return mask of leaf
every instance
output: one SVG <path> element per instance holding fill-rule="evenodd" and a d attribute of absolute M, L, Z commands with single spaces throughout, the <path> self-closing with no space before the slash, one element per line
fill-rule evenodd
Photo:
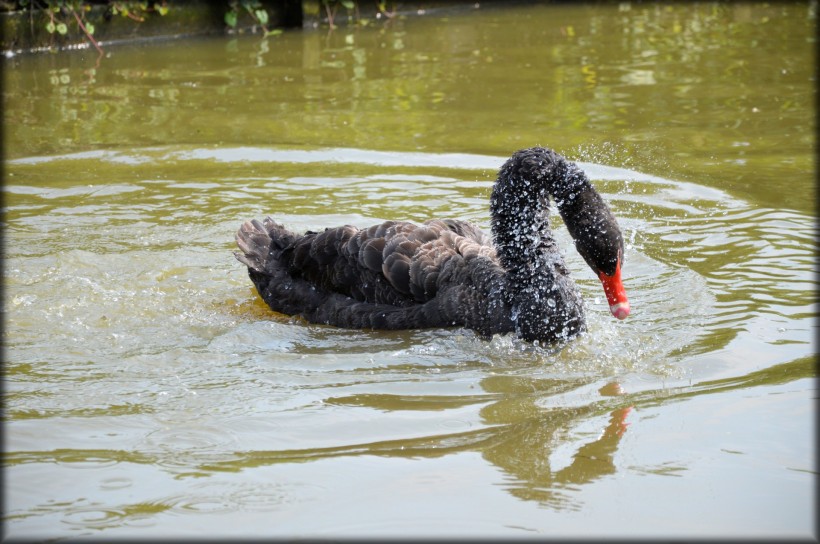
<path fill-rule="evenodd" d="M 87 32 L 89 35 L 93 35 L 94 33 L 95 28 L 93 24 L 88 22 L 85 24 L 85 28 Z"/>
<path fill-rule="evenodd" d="M 169 8 L 166 6 L 158 6 L 157 9 L 158 13 L 162 16 L 166 16 L 169 11 Z"/>
<path fill-rule="evenodd" d="M 267 24 L 269 19 L 267 11 L 264 9 L 258 9 L 254 12 L 255 14 L 257 19 L 261 25 L 265 25 Z"/>
<path fill-rule="evenodd" d="M 68 30 L 68 29 L 66 24 L 61 22 L 56 25 L 56 29 L 58 33 L 62 35 L 66 35 Z"/>
<path fill-rule="evenodd" d="M 50 22 L 46 24 L 46 30 L 51 34 L 53 34 L 55 31 L 56 27 L 53 21 L 50 21 Z"/>
<path fill-rule="evenodd" d="M 347 9 L 349 10 L 353 10 L 355 6 L 354 7 L 354 2 L 351 0 L 341 0 L 341 4 Z"/>
<path fill-rule="evenodd" d="M 231 28 L 235 28 L 237 24 L 237 13 L 234 11 L 226 12 L 224 19 L 226 24 Z"/>

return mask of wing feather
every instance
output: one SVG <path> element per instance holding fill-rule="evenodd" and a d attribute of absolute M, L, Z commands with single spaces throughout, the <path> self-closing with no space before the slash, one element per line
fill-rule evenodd
<path fill-rule="evenodd" d="M 495 259 L 495 251 L 487 234 L 471 223 L 453 220 L 432 220 L 420 225 L 408 222 L 388 221 L 361 230 L 349 225 L 327 229 L 320 233 L 308 232 L 301 238 L 296 238 L 286 251 L 289 255 L 289 269 L 294 276 L 301 277 L 328 291 L 338 293 L 365 302 L 403 306 L 422 303 L 433 299 L 448 282 L 464 281 L 459 275 L 464 274 L 464 260 L 480 256 Z M 246 236 L 243 243 L 252 244 L 258 241 Z"/>

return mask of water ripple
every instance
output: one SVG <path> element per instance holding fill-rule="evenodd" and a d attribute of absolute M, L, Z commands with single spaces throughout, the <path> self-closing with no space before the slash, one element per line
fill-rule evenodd
<path fill-rule="evenodd" d="M 270 312 L 251 288 L 246 271 L 232 258 L 233 234 L 241 221 L 270 214 L 297 230 L 394 218 L 421 220 L 444 215 L 471 219 L 486 228 L 493 173 L 504 158 L 464 154 L 405 153 L 342 149 L 207 148 L 168 147 L 10 160 L 18 181 L 6 188 L 5 308 L 10 317 L 7 329 L 7 411 L 12 438 L 7 464 L 19 470 L 49 464 L 101 472 L 93 488 L 121 499 L 54 507 L 46 513 L 64 512 L 66 525 L 97 530 L 132 523 L 153 524 L 161 515 L 274 511 L 300 494 L 296 488 L 208 483 L 221 474 L 241 474 L 256 467 L 355 456 L 438 458 L 451 453 L 478 452 L 523 483 L 534 473 L 536 484 L 507 486 L 514 495 L 541 501 L 540 485 L 579 485 L 587 471 L 613 467 L 577 461 L 576 451 L 607 451 L 622 435 L 629 406 L 684 394 L 721 364 L 733 374 L 746 374 L 749 351 L 772 367 L 804 356 L 812 339 L 816 306 L 816 221 L 795 211 L 758 208 L 716 189 L 602 165 L 582 164 L 616 212 L 627 243 L 624 279 L 634 311 L 627 321 L 612 320 L 598 281 L 575 250 L 557 214 L 552 218 L 559 244 L 585 298 L 589 332 L 567 344 L 539 348 L 508 336 L 483 341 L 465 329 L 410 331 L 352 331 L 316 325 Z M 175 482 L 204 482 L 141 504 L 122 497 L 140 484 L 117 471 L 122 463 L 150 467 Z M 656 474 L 677 474 L 679 469 L 661 466 L 635 470 Z M 40 177 L 60 179 L 60 183 L 19 183 Z M 539 451 L 561 467 L 549 472 Z M 12 515 L 31 515 L 37 505 Z M 604 428 L 602 440 L 588 439 Z"/>

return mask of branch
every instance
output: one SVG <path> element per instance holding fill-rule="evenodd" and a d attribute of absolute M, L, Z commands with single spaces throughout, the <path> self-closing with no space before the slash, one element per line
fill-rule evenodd
<path fill-rule="evenodd" d="M 88 31 L 76 11 L 72 7 L 71 10 L 74 16 L 79 26 L 83 31 L 87 37 L 99 52 L 101 57 L 104 53 L 102 49 L 99 44 Z"/>

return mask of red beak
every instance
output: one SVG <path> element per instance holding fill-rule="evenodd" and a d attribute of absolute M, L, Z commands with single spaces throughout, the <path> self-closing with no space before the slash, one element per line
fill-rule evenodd
<path fill-rule="evenodd" d="M 619 258 L 617 263 L 615 272 L 611 277 L 602 272 L 599 274 L 599 278 L 603 285 L 604 289 L 612 315 L 616 318 L 621 320 L 626 318 L 630 312 L 630 305 L 621 278 L 621 262 Z"/>

